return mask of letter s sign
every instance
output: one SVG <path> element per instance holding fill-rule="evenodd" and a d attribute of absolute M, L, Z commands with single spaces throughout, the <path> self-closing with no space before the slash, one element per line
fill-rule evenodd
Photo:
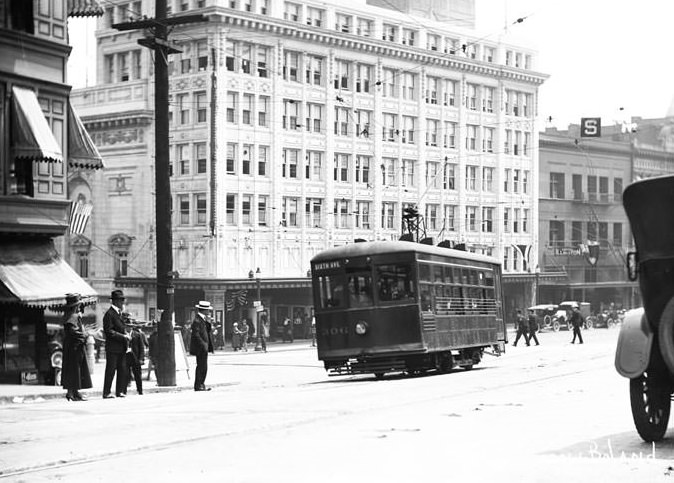
<path fill-rule="evenodd" d="M 581 118 L 580 133 L 580 137 L 601 137 L 601 118 Z"/>

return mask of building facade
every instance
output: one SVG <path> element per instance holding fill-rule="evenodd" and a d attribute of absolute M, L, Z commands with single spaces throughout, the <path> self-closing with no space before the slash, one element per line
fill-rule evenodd
<path fill-rule="evenodd" d="M 547 76 L 535 71 L 535 52 L 528 48 L 484 39 L 472 30 L 364 4 L 356 8 L 334 2 L 210 1 L 170 1 L 172 15 L 199 13 L 208 16 L 208 22 L 175 27 L 171 37 L 180 53 L 169 56 L 174 255 L 177 322 L 187 321 L 195 301 L 205 297 L 213 301 L 228 322 L 249 315 L 256 294 L 255 273 L 261 273 L 261 295 L 275 322 L 287 314 L 310 313 L 311 295 L 307 277 L 310 259 L 319 251 L 358 240 L 388 240 L 400 238 L 403 210 L 414 206 L 424 218 L 425 235 L 437 242 L 447 240 L 504 261 L 506 295 L 512 306 L 529 303 L 537 241 L 538 166 L 536 116 L 538 88 Z M 114 30 L 113 24 L 153 13 L 150 2 L 109 2 L 97 32 L 98 85 L 72 94 L 109 167 L 88 184 L 97 205 L 88 237 L 93 247 L 88 253 L 95 287 L 125 286 L 137 318 L 153 318 L 156 296 L 154 290 L 152 88 L 150 52 L 136 44 L 140 34 Z M 244 292 L 249 302 L 241 314 L 226 311 L 234 295 Z"/>
<path fill-rule="evenodd" d="M 79 292 L 89 304 L 97 301 L 97 293 L 59 256 L 64 250 L 64 235 L 69 231 L 72 215 L 68 180 L 71 170 L 91 171 L 102 167 L 102 160 L 69 101 L 70 87 L 67 83 L 65 68 L 69 53 L 67 22 L 69 16 L 99 15 L 103 13 L 94 1 L 67 1 L 34 0 L 30 1 L 5 1 L 0 12 L 0 161 L 0 383 L 45 383 L 52 373 L 48 348 L 49 338 L 62 323 L 58 311 L 65 302 L 65 293 Z"/>
<path fill-rule="evenodd" d="M 558 303 L 565 300 L 588 301 L 597 313 L 612 304 L 626 308 L 641 306 L 641 300 L 637 282 L 628 281 L 626 267 L 626 256 L 634 247 L 629 224 L 622 203 L 622 192 L 631 182 L 645 178 L 674 173 L 674 118 L 646 119 L 635 117 L 629 125 L 602 126 L 601 138 L 581 138 L 578 125 L 571 125 L 568 130 L 547 129 L 540 137 L 540 183 L 539 218 L 540 249 L 537 276 L 536 303 Z"/>

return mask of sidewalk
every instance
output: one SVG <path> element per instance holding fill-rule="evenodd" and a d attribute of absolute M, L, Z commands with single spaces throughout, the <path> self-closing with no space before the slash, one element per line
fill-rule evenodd
<path fill-rule="evenodd" d="M 37 385 L 22 385 L 0 384 L 0 404 L 38 403 L 50 399 L 65 398 L 65 390 L 59 386 Z M 148 368 L 148 360 L 142 368 L 143 382 L 143 393 L 148 394 L 162 392 L 173 392 L 185 390 L 193 390 L 193 378 L 196 365 L 194 357 L 188 355 L 189 371 L 189 378 L 184 371 L 176 370 L 176 386 L 158 386 L 153 372 L 150 381 L 147 380 Z M 104 378 L 105 360 L 95 363 L 93 375 L 91 375 L 93 388 L 80 391 L 89 398 L 101 398 Z M 267 349 L 269 353 L 299 350 L 315 350 L 310 340 L 301 339 L 292 343 L 272 342 L 267 342 Z M 209 356 L 209 363 L 213 358 L 246 357 L 261 353 L 254 350 L 255 344 L 249 344 L 248 352 L 235 351 L 229 346 L 224 349 L 219 349 Z M 231 385 L 231 382 L 225 382 L 224 377 L 227 373 L 226 371 L 218 370 L 218 364 L 209 364 L 208 386 L 215 387 Z M 129 395 L 135 395 L 136 391 L 134 380 L 129 387 Z M 176 366 L 180 366 L 179 361 Z"/>

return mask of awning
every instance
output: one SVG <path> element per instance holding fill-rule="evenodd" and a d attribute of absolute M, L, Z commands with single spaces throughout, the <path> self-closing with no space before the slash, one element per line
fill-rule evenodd
<path fill-rule="evenodd" d="M 98 296 L 94 289 L 73 270 L 58 254 L 51 239 L 44 240 L 26 240 L 0 243 L 0 303 L 16 303 L 29 306 L 46 307 L 55 308 L 64 304 L 65 293 L 78 293 L 82 295 L 84 303 L 93 303 L 97 301 Z"/>
<path fill-rule="evenodd" d="M 12 89 L 13 96 L 12 123 L 12 154 L 15 159 L 21 159 L 39 161 L 63 162 L 63 155 L 60 147 L 52 132 L 50 127 L 41 109 L 34 91 L 14 85 Z"/>
<path fill-rule="evenodd" d="M 99 169 L 104 167 L 103 160 L 96 147 L 93 141 L 86 130 L 81 120 L 69 102 L 68 114 L 69 118 L 68 127 L 68 164 L 72 167 L 78 167 L 94 169 Z"/>
<path fill-rule="evenodd" d="M 68 0 L 68 17 L 75 17 L 101 16 L 104 14 L 104 10 L 96 0 Z"/>

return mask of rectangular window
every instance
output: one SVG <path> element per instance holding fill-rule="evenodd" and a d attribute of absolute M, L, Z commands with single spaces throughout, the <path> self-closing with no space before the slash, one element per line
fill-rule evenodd
<path fill-rule="evenodd" d="M 510 225 L 511 213 L 511 208 L 504 208 L 503 219 L 503 228 L 504 232 L 508 233 L 511 229 Z"/>
<path fill-rule="evenodd" d="M 415 118 L 408 116 L 403 116 L 402 119 L 403 122 L 402 143 L 415 144 Z"/>
<path fill-rule="evenodd" d="M 426 207 L 425 220 L 427 229 L 434 230 L 438 230 L 438 215 L 439 205 L 435 204 L 427 204 Z"/>
<path fill-rule="evenodd" d="M 252 195 L 244 194 L 242 197 L 242 201 L 241 205 L 242 209 L 242 216 L 241 221 L 242 225 L 252 225 L 252 211 L 253 199 Z"/>
<path fill-rule="evenodd" d="M 323 227 L 322 213 L 323 211 L 323 200 L 318 198 L 307 198 L 305 204 L 305 226 L 308 228 L 319 228 Z"/>
<path fill-rule="evenodd" d="M 439 162 L 426 162 L 426 186 L 429 188 L 438 188 L 440 185 L 440 177 L 441 173 L 439 167 Z"/>
<path fill-rule="evenodd" d="M 252 116 L 253 104 L 253 94 L 243 94 L 242 103 L 242 124 L 249 125 L 253 124 Z"/>
<path fill-rule="evenodd" d="M 609 177 L 599 176 L 599 201 L 603 203 L 609 203 Z"/>
<path fill-rule="evenodd" d="M 381 228 L 386 229 L 391 229 L 395 228 L 395 223 L 396 203 L 384 201 L 382 202 L 381 221 Z"/>
<path fill-rule="evenodd" d="M 334 84 L 334 88 L 338 90 L 350 90 L 349 80 L 350 78 L 350 63 L 346 61 L 340 60 L 335 60 L 335 66 L 334 71 L 335 73 L 333 82 Z"/>
<path fill-rule="evenodd" d="M 369 184 L 369 172 L 370 170 L 371 156 L 356 155 L 356 182 L 359 183 Z"/>
<path fill-rule="evenodd" d="M 416 91 L 415 87 L 416 83 L 416 75 L 408 72 L 404 72 L 402 79 L 402 97 L 403 99 L 412 101 L 416 99 Z"/>
<path fill-rule="evenodd" d="M 438 104 L 438 92 L 440 80 L 438 78 L 429 76 L 427 79 L 427 86 L 425 94 L 425 102 L 429 104 Z"/>
<path fill-rule="evenodd" d="M 268 197 L 265 195 L 259 195 L 258 198 L 258 226 L 267 226 Z"/>
<path fill-rule="evenodd" d="M 310 55 L 305 55 L 305 80 L 307 84 L 322 85 L 323 58 Z"/>
<path fill-rule="evenodd" d="M 371 65 L 361 64 L 357 64 L 356 69 L 356 92 L 363 93 L 370 93 L 370 85 L 373 74 L 373 68 Z"/>
<path fill-rule="evenodd" d="M 368 19 L 358 18 L 357 21 L 357 27 L 356 34 L 360 36 L 371 37 L 373 32 L 373 21 Z"/>
<path fill-rule="evenodd" d="M 564 199 L 565 197 L 564 177 L 565 177 L 564 173 L 556 173 L 550 172 L 550 198 L 555 199 Z"/>
<path fill-rule="evenodd" d="M 253 145 L 249 144 L 243 144 L 242 165 L 242 175 L 248 175 L 252 174 L 251 165 Z"/>
<path fill-rule="evenodd" d="M 179 225 L 189 225 L 190 221 L 190 204 L 189 195 L 178 195 L 179 211 Z"/>
<path fill-rule="evenodd" d="M 340 107 L 335 107 L 335 115 L 334 130 L 334 134 L 338 136 L 349 136 L 349 127 L 351 120 L 350 114 L 348 108 Z"/>
<path fill-rule="evenodd" d="M 443 221 L 445 230 L 450 231 L 456 231 L 456 221 L 457 205 L 444 205 L 444 219 Z"/>
<path fill-rule="evenodd" d="M 396 186 L 396 159 L 392 158 L 383 158 L 381 167 L 382 171 L 382 184 L 385 186 Z"/>
<path fill-rule="evenodd" d="M 283 151 L 282 177 L 287 178 L 297 179 L 298 175 L 297 171 L 298 165 L 299 150 L 294 149 L 290 149 L 284 148 Z"/>
<path fill-rule="evenodd" d="M 623 243 L 622 228 L 622 223 L 618 222 L 614 222 L 613 225 L 613 239 L 612 243 L 615 248 L 621 248 Z"/>
<path fill-rule="evenodd" d="M 323 152 L 315 151 L 307 151 L 307 162 L 305 168 L 305 178 L 310 180 L 317 181 L 323 181 Z"/>
<path fill-rule="evenodd" d="M 456 138 L 457 124 L 453 122 L 444 121 L 443 146 L 446 148 L 456 148 Z"/>
<path fill-rule="evenodd" d="M 366 229 L 370 229 L 370 208 L 371 204 L 367 201 L 356 201 L 355 226 L 357 228 Z"/>
<path fill-rule="evenodd" d="M 466 171 L 465 188 L 470 191 L 477 191 L 477 180 L 478 166 L 466 165 Z"/>
<path fill-rule="evenodd" d="M 284 19 L 296 22 L 299 22 L 300 16 L 301 7 L 300 5 L 288 2 L 285 2 L 284 9 Z"/>
<path fill-rule="evenodd" d="M 549 225 L 549 245 L 553 248 L 562 248 L 564 245 L 564 222 L 559 220 L 550 220 Z"/>
<path fill-rule="evenodd" d="M 445 163 L 444 168 L 443 185 L 443 189 L 450 190 L 456 190 L 456 174 L 458 168 L 456 164 L 450 163 Z"/>
<path fill-rule="evenodd" d="M 427 119 L 426 140 L 426 145 L 433 146 L 437 146 L 438 138 L 439 121 L 432 119 Z"/>
<path fill-rule="evenodd" d="M 382 137 L 384 141 L 392 142 L 396 142 L 399 131 L 397 127 L 397 115 L 395 114 L 384 113 L 383 116 Z"/>
<path fill-rule="evenodd" d="M 615 176 L 613 185 L 614 195 L 613 201 L 617 202 L 621 202 L 622 200 L 623 186 L 623 182 L 622 178 L 616 177 Z"/>
<path fill-rule="evenodd" d="M 178 151 L 179 171 L 179 175 L 190 175 L 190 169 L 189 144 L 181 144 L 177 146 Z"/>
<path fill-rule="evenodd" d="M 513 172 L 513 193 L 518 193 L 519 191 L 520 177 L 521 170 L 519 169 L 514 169 Z"/>
<path fill-rule="evenodd" d="M 179 94 L 175 97 L 177 97 L 178 107 L 180 115 L 179 119 L 181 125 L 188 124 L 190 121 L 190 108 L 188 98 L 188 94 Z"/>
<path fill-rule="evenodd" d="M 488 167 L 483 167 L 482 172 L 482 190 L 486 192 L 494 192 L 493 178 L 494 172 L 494 168 Z"/>
<path fill-rule="evenodd" d="M 466 206 L 466 214 L 465 223 L 467 231 L 473 232 L 477 231 L 477 206 Z"/>
<path fill-rule="evenodd" d="M 202 72 L 206 70 L 208 66 L 208 45 L 206 40 L 202 40 L 197 42 L 197 61 L 198 71 Z"/>
<path fill-rule="evenodd" d="M 466 125 L 467 132 L 466 137 L 466 141 L 465 145 L 468 150 L 472 151 L 476 151 L 477 147 L 477 132 L 478 126 L 474 125 Z"/>
<path fill-rule="evenodd" d="M 456 102 L 456 82 L 452 80 L 447 79 L 443 79 L 442 84 L 443 106 L 455 106 Z"/>
<path fill-rule="evenodd" d="M 416 33 L 414 30 L 402 28 L 402 44 L 404 45 L 415 46 L 415 41 Z"/>
<path fill-rule="evenodd" d="M 203 174 L 207 173 L 207 143 L 196 143 L 194 146 L 195 153 L 197 174 Z"/>
<path fill-rule="evenodd" d="M 268 127 L 269 98 L 268 96 L 260 96 L 258 99 L 258 125 L 262 127 Z"/>
<path fill-rule="evenodd" d="M 416 186 L 415 179 L 415 161 L 410 159 L 403 159 L 401 169 L 401 182 L 402 186 L 411 187 Z"/>
<path fill-rule="evenodd" d="M 284 197 L 282 204 L 282 224 L 287 227 L 298 227 L 298 198 L 292 197 Z"/>
<path fill-rule="evenodd" d="M 227 143 L 226 166 L 226 173 L 232 175 L 236 174 L 237 156 L 237 150 L 238 152 L 237 144 L 233 143 Z"/>
<path fill-rule="evenodd" d="M 382 71 L 383 73 L 383 91 L 382 95 L 385 97 L 394 98 L 398 98 L 398 77 L 397 72 L 391 69 L 384 68 Z"/>
<path fill-rule="evenodd" d="M 256 49 L 257 59 L 257 72 L 259 77 L 264 78 L 268 77 L 268 67 L 269 48 L 257 45 Z"/>
<path fill-rule="evenodd" d="M 267 168 L 269 152 L 269 147 L 265 146 L 258 146 L 258 170 L 257 174 L 260 176 L 267 176 Z"/>
<path fill-rule="evenodd" d="M 335 30 L 339 32 L 348 33 L 352 33 L 352 17 L 346 14 L 336 13 L 335 18 L 336 18 L 335 23 Z"/>
<path fill-rule="evenodd" d="M 583 233 L 582 222 L 578 221 L 571 221 L 571 242 L 573 248 L 578 248 L 583 242 Z"/>
<path fill-rule="evenodd" d="M 322 27 L 324 22 L 324 16 L 325 12 L 324 10 L 312 7 L 307 7 L 306 20 L 307 25 L 318 27 Z"/>
<path fill-rule="evenodd" d="M 301 82 L 298 75 L 299 59 L 299 53 L 290 51 L 285 51 L 284 55 L 283 76 L 284 80 L 295 82 Z"/>
<path fill-rule="evenodd" d="M 198 92 L 194 94 L 196 98 L 197 120 L 198 123 L 205 123 L 207 120 L 207 97 L 205 92 Z"/>
<path fill-rule="evenodd" d="M 238 95 L 236 92 L 227 92 L 226 119 L 228 123 L 237 123 L 237 113 L 238 107 L 237 103 Z"/>
<path fill-rule="evenodd" d="M 206 194 L 195 194 L 196 216 L 196 225 L 205 225 L 207 220 L 207 199 Z"/>
<path fill-rule="evenodd" d="M 349 164 L 350 156 L 347 154 L 334 153 L 334 180 L 340 182 L 349 182 Z"/>
<path fill-rule="evenodd" d="M 89 252 L 77 252 L 77 260 L 78 274 L 83 278 L 89 278 Z"/>
<path fill-rule="evenodd" d="M 489 233 L 493 232 L 493 219 L 494 207 L 482 207 L 482 232 Z"/>
<path fill-rule="evenodd" d="M 283 128 L 287 130 L 298 130 L 301 128 L 299 114 L 299 102 L 291 99 L 284 99 L 283 102 L 284 113 L 282 121 Z"/>
<path fill-rule="evenodd" d="M 382 40 L 393 42 L 397 41 L 397 27 L 393 25 L 383 23 L 382 36 Z"/>
<path fill-rule="evenodd" d="M 355 119 L 356 123 L 356 136 L 359 137 L 369 138 L 370 134 L 370 129 L 372 117 L 372 111 L 358 109 L 354 114 Z"/>
<path fill-rule="evenodd" d="M 226 194 L 226 224 L 231 226 L 236 224 L 236 194 Z"/>
<path fill-rule="evenodd" d="M 350 228 L 350 222 L 349 224 L 351 210 L 350 207 L 350 201 L 343 198 L 341 200 L 339 199 L 334 200 L 334 207 L 333 211 L 334 217 L 334 222 L 335 228 Z"/>

